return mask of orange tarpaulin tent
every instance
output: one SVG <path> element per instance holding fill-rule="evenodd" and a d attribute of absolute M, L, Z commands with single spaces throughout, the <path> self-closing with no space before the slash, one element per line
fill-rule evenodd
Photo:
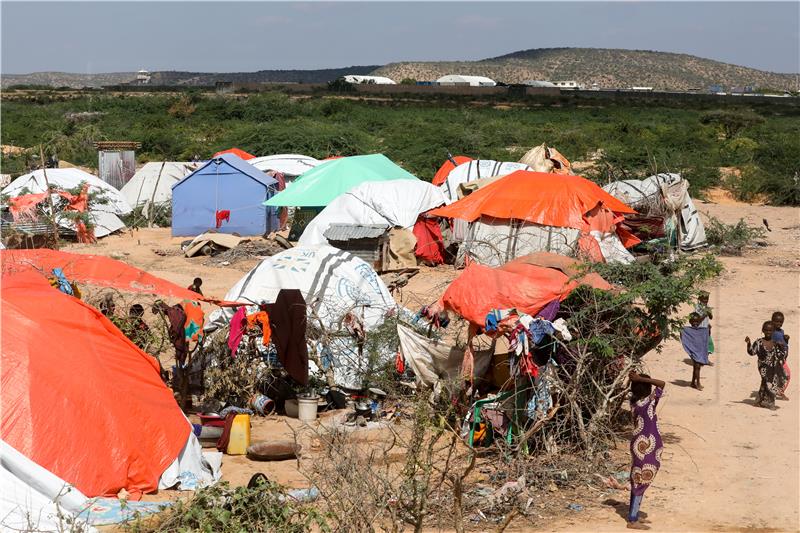
<path fill-rule="evenodd" d="M 457 166 L 467 162 L 472 161 L 472 158 L 466 156 L 462 156 L 454 156 L 452 161 L 448 159 L 443 163 L 434 176 L 431 183 L 437 186 L 442 185 L 446 180 L 451 171 L 455 169 Z M 452 163 L 455 161 L 455 165 Z"/>
<path fill-rule="evenodd" d="M 472 222 L 484 215 L 501 219 L 511 219 L 522 220 L 541 225 L 585 229 L 589 228 L 584 216 L 600 204 L 616 214 L 635 213 L 633 209 L 609 194 L 593 182 L 579 176 L 550 174 L 527 171 L 516 171 L 449 205 L 429 211 L 428 215 L 466 220 Z"/>
<path fill-rule="evenodd" d="M 213 155 L 212 158 L 215 158 L 228 153 L 233 154 L 244 160 L 255 159 L 253 158 L 257 157 L 236 147 L 218 152 Z"/>
<path fill-rule="evenodd" d="M 486 314 L 492 309 L 509 309 L 514 308 L 521 312 L 534 315 L 554 299 L 563 300 L 579 285 L 586 284 L 599 288 L 611 288 L 610 284 L 597 275 L 584 278 L 572 279 L 560 270 L 517 261 L 498 268 L 492 268 L 474 263 L 469 265 L 447 288 L 440 301 L 441 306 L 456 313 L 475 325 L 484 326 Z"/>
<path fill-rule="evenodd" d="M 86 255 L 46 249 L 35 249 L 31 250 L 0 250 L 0 264 L 4 283 L 6 277 L 33 270 L 40 272 L 45 276 L 50 276 L 53 268 L 61 268 L 67 279 L 98 286 L 116 288 L 122 291 L 155 294 L 182 299 L 206 301 L 220 305 L 228 305 L 228 303 L 205 297 L 166 280 L 159 278 L 127 264 L 104 256 Z"/>
<path fill-rule="evenodd" d="M 135 499 L 140 493 L 154 491 L 163 472 L 176 459 L 189 438 L 191 428 L 166 385 L 161 380 L 157 361 L 139 349 L 96 309 L 53 288 L 40 273 L 31 270 L 3 277 L 0 298 L 2 306 L 2 359 L 0 379 L 1 438 L 33 461 L 76 487 L 87 496 L 113 496 L 124 487 Z"/>

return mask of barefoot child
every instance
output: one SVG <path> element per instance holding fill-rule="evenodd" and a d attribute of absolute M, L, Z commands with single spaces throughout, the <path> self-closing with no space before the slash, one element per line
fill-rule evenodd
<path fill-rule="evenodd" d="M 785 334 L 782 328 L 784 321 L 784 313 L 777 311 L 772 314 L 771 320 L 774 327 L 772 338 L 773 342 L 782 345 L 786 352 L 786 358 L 783 363 L 784 379 L 784 385 L 778 396 L 779 399 L 788 400 L 788 397 L 786 397 L 785 392 L 788 387 L 791 375 L 786 359 L 788 359 L 788 349 L 789 335 Z"/>
<path fill-rule="evenodd" d="M 645 374 L 641 374 L 631 371 L 629 375 L 631 391 L 631 402 L 632 419 L 634 426 L 630 445 L 632 464 L 630 476 L 631 492 L 627 527 L 631 529 L 647 529 L 638 522 L 639 508 L 645 491 L 650 485 L 659 469 L 663 445 L 662 439 L 658 427 L 656 409 L 665 385 L 664 381 L 653 379 Z"/>
<path fill-rule="evenodd" d="M 685 351 L 693 361 L 693 372 L 691 386 L 699 390 L 703 390 L 700 381 L 700 370 L 702 366 L 709 364 L 708 355 L 708 347 L 709 329 L 701 327 L 702 319 L 698 313 L 691 313 L 689 320 L 689 326 L 684 327 L 681 334 L 681 342 Z"/>
<path fill-rule="evenodd" d="M 714 353 L 714 346 L 711 326 L 710 322 L 713 318 L 712 308 L 708 305 L 709 299 L 709 293 L 705 291 L 700 291 L 698 298 L 698 302 L 695 307 L 695 312 L 700 316 L 701 320 L 699 327 L 708 329 L 709 336 L 708 339 L 708 354 L 710 355 Z"/>
<path fill-rule="evenodd" d="M 786 349 L 780 344 L 773 341 L 774 326 L 771 320 L 763 323 L 762 328 L 763 337 L 751 343 L 749 336 L 745 339 L 748 354 L 757 357 L 759 374 L 761 378 L 761 383 L 758 393 L 756 406 L 775 409 L 775 396 L 782 390 L 784 382 L 784 375 L 782 366 L 786 357 Z"/>

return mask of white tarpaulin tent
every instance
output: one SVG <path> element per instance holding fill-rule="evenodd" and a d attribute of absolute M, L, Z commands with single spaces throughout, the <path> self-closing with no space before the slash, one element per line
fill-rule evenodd
<path fill-rule="evenodd" d="M 445 204 L 446 199 L 440 188 L 423 181 L 402 180 L 379 182 L 364 182 L 338 197 L 325 207 L 306 227 L 298 242 L 299 246 L 311 246 L 328 244 L 328 240 L 324 237 L 324 232 L 333 224 L 361 224 L 365 225 L 380 224 L 407 229 L 413 228 L 419 214 Z"/>
<path fill-rule="evenodd" d="M 308 156 L 296 154 L 279 154 L 269 156 L 257 157 L 248 161 L 248 163 L 263 171 L 273 170 L 282 173 L 287 178 L 292 178 L 298 176 L 322 163 L 323 162 Z"/>
<path fill-rule="evenodd" d="M 495 176 L 503 176 L 518 170 L 532 170 L 529 166 L 523 163 L 509 162 L 503 162 L 492 160 L 471 160 L 456 167 L 449 173 L 445 182 L 440 186 L 443 192 L 449 201 L 455 201 L 459 199 L 458 194 L 459 185 L 469 182 Z"/>
<path fill-rule="evenodd" d="M 688 192 L 689 184 L 680 174 L 670 173 L 661 173 L 642 180 L 627 180 L 613 182 L 603 187 L 605 191 L 637 210 L 644 213 L 652 212 L 669 213 L 680 211 L 680 248 L 687 251 L 697 249 L 707 244 L 704 226 L 697 210 Z"/>
<path fill-rule="evenodd" d="M 94 235 L 99 238 L 124 228 L 125 224 L 116 215 L 125 215 L 132 211 L 131 207 L 119 191 L 99 178 L 93 175 L 76 168 L 65 168 L 63 169 L 47 169 L 47 181 L 51 186 L 55 186 L 61 189 L 71 189 L 78 188 L 83 182 L 88 183 L 90 193 L 102 193 L 108 202 L 104 205 L 95 205 L 90 213 L 95 225 Z M 1 194 L 15 197 L 27 193 L 39 194 L 46 191 L 44 171 L 40 169 L 28 174 L 19 177 L 2 190 Z M 58 224 L 64 227 L 74 229 L 74 223 L 65 220 Z"/>
<path fill-rule="evenodd" d="M 172 186 L 197 168 L 200 163 L 184 162 L 148 162 L 134 174 L 132 178 L 119 190 L 130 206 L 134 207 L 148 203 L 157 204 L 170 202 L 172 197 Z"/>
<path fill-rule="evenodd" d="M 88 508 L 89 500 L 79 491 L 68 483 L 26 457 L 4 441 L 0 440 L 0 499 L 0 531 L 61 531 L 92 532 L 97 531 L 76 517 Z"/>
<path fill-rule="evenodd" d="M 350 312 L 355 313 L 368 332 L 382 324 L 387 313 L 396 309 L 396 303 L 383 282 L 369 265 L 361 259 L 347 252 L 329 246 L 311 247 L 300 247 L 292 248 L 263 260 L 230 289 L 224 299 L 250 305 L 254 302 L 275 302 L 280 289 L 299 289 L 308 305 L 309 327 L 313 327 L 321 322 L 324 327 L 334 331 L 339 331 L 343 318 Z M 357 377 L 368 362 L 366 355 L 360 356 L 355 342 L 349 337 L 337 337 L 332 339 L 330 345 L 319 345 L 315 349 L 333 368 L 337 385 L 358 389 L 361 385 Z M 213 331 L 228 324 L 235 311 L 230 308 L 222 308 L 211 314 L 206 330 Z M 310 370 L 315 371 L 316 367 L 312 364 Z"/>

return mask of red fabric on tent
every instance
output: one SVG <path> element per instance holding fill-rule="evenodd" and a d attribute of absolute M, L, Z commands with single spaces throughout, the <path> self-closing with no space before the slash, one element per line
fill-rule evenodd
<path fill-rule="evenodd" d="M 123 487 L 136 498 L 140 493 L 154 491 L 163 472 L 177 457 L 187 441 L 191 428 L 174 399 L 172 393 L 161 380 L 157 361 L 139 349 L 96 309 L 53 288 L 40 273 L 30 271 L 3 278 L 0 299 L 2 306 L 2 361 L 0 378 L 1 438 L 33 461 L 75 486 L 87 496 L 113 496 Z"/>
<path fill-rule="evenodd" d="M 614 287 L 598 274 L 594 272 L 584 273 L 581 269 L 581 264 L 578 260 L 550 252 L 538 252 L 519 257 L 497 268 L 500 270 L 522 274 L 526 274 L 530 266 L 542 267 L 552 269 L 556 269 L 564 273 L 566 277 L 575 281 L 579 285 L 588 285 L 594 288 L 605 290 L 612 290 Z"/>
<path fill-rule="evenodd" d="M 449 159 L 446 160 L 437 171 L 432 180 L 431 184 L 438 186 L 444 183 L 451 171 L 455 169 L 457 165 L 472 161 L 472 158 L 465 156 L 454 156 L 453 159 L 455 161 L 456 165 Z"/>
<path fill-rule="evenodd" d="M 257 157 L 244 151 L 235 147 L 215 153 L 212 157 L 213 158 L 219 157 L 220 155 L 228 153 L 233 154 L 246 161 L 247 160 Z"/>
<path fill-rule="evenodd" d="M 415 251 L 415 256 L 430 265 L 436 265 L 444 263 L 444 252 L 443 237 L 437 219 L 420 216 L 414 226 L 412 231 L 417 240 Z"/>
<path fill-rule="evenodd" d="M 606 192 L 596 184 L 579 176 L 542 173 L 519 170 L 506 176 L 449 205 L 429 211 L 428 215 L 474 221 L 484 215 L 501 219 L 517 219 L 543 225 L 581 229 L 588 229 L 584 215 L 601 204 L 615 214 L 635 213 L 635 211 Z"/>
<path fill-rule="evenodd" d="M 17 250 L 0 250 L 0 263 L 4 284 L 7 277 L 23 272 L 34 270 L 49 276 L 53 268 L 62 268 L 67 279 L 98 286 L 116 288 L 123 291 L 145 293 L 190 300 L 199 300 L 220 305 L 242 305 L 217 300 L 203 296 L 168 281 L 149 274 L 126 263 L 102 256 L 78 254 L 47 249 Z"/>

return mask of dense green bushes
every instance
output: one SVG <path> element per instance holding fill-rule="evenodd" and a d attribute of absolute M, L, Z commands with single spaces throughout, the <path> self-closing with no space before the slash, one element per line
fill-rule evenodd
<path fill-rule="evenodd" d="M 640 102 L 583 102 L 576 100 L 529 101 L 530 106 L 475 106 L 464 100 L 444 99 L 414 102 L 382 99 L 369 101 L 318 96 L 294 98 L 282 93 L 261 93 L 240 97 L 203 96 L 195 90 L 180 95 L 110 96 L 101 94 L 59 99 L 49 96 L 38 99 L 3 101 L 2 111 L 2 144 L 33 146 L 60 134 L 58 157 L 86 166 L 97 166 L 96 154 L 86 148 L 87 130 L 102 139 L 142 141 L 139 160 L 185 160 L 197 155 L 204 158 L 220 149 L 236 146 L 256 154 L 301 153 L 317 157 L 382 152 L 425 180 L 430 178 L 448 152 L 489 159 L 516 160 L 528 149 L 543 142 L 556 147 L 571 160 L 585 160 L 599 150 L 598 165 L 586 175 L 598 181 L 644 177 L 656 171 L 682 172 L 691 182 L 694 194 L 721 182 L 719 167 L 739 167 L 747 170 L 728 185 L 743 198 L 765 195 L 774 203 L 800 204 L 797 176 L 800 171 L 800 110 L 792 105 L 710 108 L 707 102 L 695 104 L 681 102 L 670 107 Z M 71 124 L 65 114 L 81 112 L 103 112 L 88 124 Z M 25 164 L 16 159 L 3 159 L 4 172 L 21 173 Z"/>

